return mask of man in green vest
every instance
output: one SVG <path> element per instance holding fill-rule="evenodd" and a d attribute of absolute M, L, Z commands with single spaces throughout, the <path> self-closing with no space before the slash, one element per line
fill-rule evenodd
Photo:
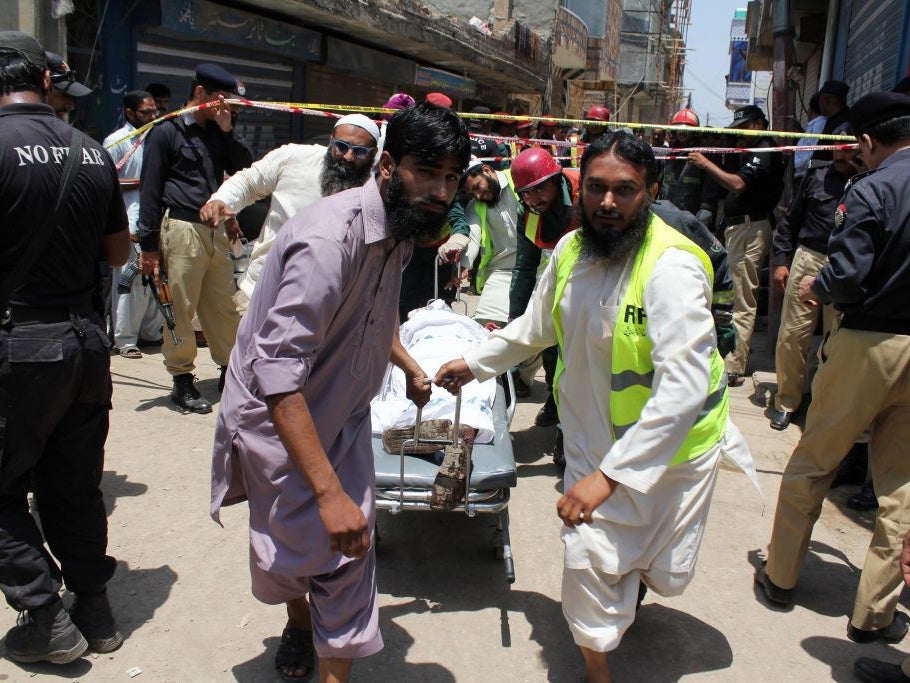
<path fill-rule="evenodd" d="M 659 219 L 649 207 L 657 189 L 658 169 L 650 145 L 622 132 L 609 133 L 586 149 L 581 162 L 580 202 L 581 228 L 560 239 L 523 315 L 440 369 L 434 381 L 451 392 L 475 378 L 481 380 L 494 376 L 541 349 L 558 344 L 559 360 L 555 385 L 565 440 L 565 493 L 557 503 L 565 549 L 562 591 L 563 613 L 586 662 L 586 681 L 600 683 L 611 680 L 605 653 L 617 648 L 647 587 L 664 596 L 680 595 L 693 576 L 721 456 L 728 455 L 754 474 L 745 441 L 728 419 L 728 399 L 723 361 L 717 351 L 711 308 L 713 272 L 709 258 L 697 245 Z"/>

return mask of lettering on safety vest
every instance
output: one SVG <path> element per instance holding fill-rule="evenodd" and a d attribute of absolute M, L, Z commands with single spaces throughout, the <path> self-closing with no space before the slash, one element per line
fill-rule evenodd
<path fill-rule="evenodd" d="M 625 307 L 623 322 L 627 324 L 644 325 L 644 322 L 647 317 L 643 308 L 634 306 L 630 304 Z"/>

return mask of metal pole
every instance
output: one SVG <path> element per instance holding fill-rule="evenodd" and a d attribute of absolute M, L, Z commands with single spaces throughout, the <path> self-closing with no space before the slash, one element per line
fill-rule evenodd
<path fill-rule="evenodd" d="M 793 113 L 793 99 L 788 87 L 788 72 L 793 60 L 794 47 L 793 42 L 794 32 L 792 26 L 790 0 L 773 0 L 772 11 L 772 22 L 774 41 L 773 80 L 773 101 L 772 112 L 773 128 L 777 130 L 791 131 L 795 129 Z"/>

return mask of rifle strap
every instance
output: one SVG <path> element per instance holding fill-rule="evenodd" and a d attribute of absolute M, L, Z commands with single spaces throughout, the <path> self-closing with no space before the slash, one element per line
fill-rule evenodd
<path fill-rule="evenodd" d="M 76 176 L 81 165 L 85 138 L 79 130 L 73 128 L 68 156 L 64 165 L 56 202 L 53 210 L 43 223 L 38 226 L 34 233 L 22 256 L 12 268 L 0 286 L 0 308 L 5 309 L 13 292 L 21 285 L 23 280 L 43 252 L 55 227 L 59 227 Z"/>

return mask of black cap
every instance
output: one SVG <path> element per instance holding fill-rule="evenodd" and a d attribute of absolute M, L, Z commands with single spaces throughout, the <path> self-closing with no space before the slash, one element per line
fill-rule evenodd
<path fill-rule="evenodd" d="M 49 70 L 53 87 L 73 97 L 81 97 L 89 94 L 93 91 L 83 84 L 76 80 L 76 73 L 66 62 L 61 56 L 51 52 L 45 52 L 47 60 L 47 67 Z"/>
<path fill-rule="evenodd" d="M 861 97 L 850 109 L 850 123 L 854 135 L 859 136 L 866 133 L 877 125 L 898 117 L 910 116 L 910 96 L 904 94 L 891 92 L 875 92 Z"/>
<path fill-rule="evenodd" d="M 850 88 L 849 85 L 841 81 L 831 80 L 825 82 L 819 92 L 819 94 L 830 95 L 842 98 L 846 98 L 848 92 Z"/>
<path fill-rule="evenodd" d="M 746 105 L 735 110 L 733 120 L 727 128 L 738 128 L 748 121 L 761 120 L 767 123 L 767 119 L 762 109 L 755 105 Z"/>
<path fill-rule="evenodd" d="M 43 49 L 35 38 L 27 34 L 17 31 L 1 31 L 0 36 L 0 64 L 9 65 L 24 60 L 43 69 L 47 67 L 47 60 Z"/>
<path fill-rule="evenodd" d="M 242 92 L 237 80 L 232 74 L 222 67 L 216 64 L 210 63 L 203 63 L 196 66 L 195 72 L 196 80 L 208 90 L 217 90 L 229 92 L 242 96 L 245 94 L 245 87 Z"/>

